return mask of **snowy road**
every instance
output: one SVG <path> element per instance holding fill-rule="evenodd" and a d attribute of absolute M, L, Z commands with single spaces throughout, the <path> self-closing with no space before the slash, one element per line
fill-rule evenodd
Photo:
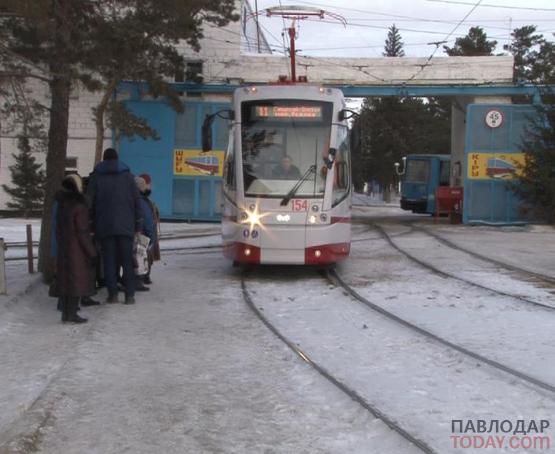
<path fill-rule="evenodd" d="M 221 258 L 217 237 L 166 240 L 164 262 L 154 267 L 152 292 L 139 294 L 136 306 L 102 306 L 81 310 L 91 321 L 85 326 L 61 326 L 55 304 L 37 284 L 27 293 L 0 299 L 0 452 L 89 453 L 374 453 L 409 454 L 422 452 L 319 374 L 270 332 L 244 303 L 239 272 Z M 323 368 L 436 453 L 490 452 L 515 453 L 551 452 L 547 450 L 502 449 L 478 451 L 452 447 L 451 420 L 550 420 L 554 413 L 555 394 L 431 340 L 370 310 L 312 269 L 272 267 L 252 271 L 244 281 L 255 305 L 276 328 Z M 359 220 L 353 226 L 354 239 L 351 258 L 337 269 L 338 274 L 361 295 L 403 319 L 467 349 L 555 386 L 554 348 L 555 312 L 433 273 L 405 257 L 365 220 L 379 222 L 399 245 L 436 266 L 488 286 L 510 290 L 549 305 L 555 302 L 549 289 L 442 244 L 439 240 L 399 222 L 412 218 L 391 206 L 358 208 Z M 422 225 L 463 246 L 469 243 L 484 255 L 547 274 L 552 252 L 541 249 L 555 238 L 553 229 L 479 229 L 431 224 L 420 218 Z M 22 265 L 10 264 L 10 277 L 20 291 L 27 282 Z M 476 248 L 479 234 L 487 238 L 487 246 Z"/>

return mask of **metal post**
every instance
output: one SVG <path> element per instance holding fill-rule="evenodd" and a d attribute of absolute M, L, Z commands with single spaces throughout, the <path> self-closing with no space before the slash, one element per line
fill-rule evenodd
<path fill-rule="evenodd" d="M 27 252 L 28 268 L 28 272 L 31 274 L 35 273 L 34 272 L 33 250 L 32 231 L 32 226 L 29 224 L 27 224 L 26 227 Z"/>
<path fill-rule="evenodd" d="M 260 30 L 258 14 L 258 4 L 257 0 L 255 0 L 255 15 L 257 34 L 257 49 L 259 54 L 261 53 L 260 42 Z"/>
<path fill-rule="evenodd" d="M 6 247 L 3 238 L 0 238 L 0 294 L 5 294 L 7 293 L 7 289 L 5 269 L 5 253 Z"/>
<path fill-rule="evenodd" d="M 295 37 L 296 33 L 295 28 L 295 20 L 293 20 L 292 24 L 288 31 L 290 39 L 290 49 L 291 71 L 291 78 L 293 82 L 296 82 L 296 63 L 295 59 L 296 55 L 295 42 Z"/>

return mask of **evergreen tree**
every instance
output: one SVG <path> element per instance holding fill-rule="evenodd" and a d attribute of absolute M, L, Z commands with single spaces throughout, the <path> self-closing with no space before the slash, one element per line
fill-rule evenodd
<path fill-rule="evenodd" d="M 389 28 L 387 37 L 384 48 L 383 56 L 388 57 L 404 57 L 405 55 L 403 48 L 404 44 L 399 31 L 394 24 Z"/>
<path fill-rule="evenodd" d="M 450 56 L 487 56 L 492 55 L 497 43 L 495 40 L 488 40 L 487 35 L 481 27 L 471 27 L 467 35 L 463 37 L 457 38 L 453 47 L 443 46 L 445 52 Z"/>
<path fill-rule="evenodd" d="M 359 118 L 353 127 L 360 127 L 361 137 L 357 144 L 354 144 L 353 159 L 356 163 L 353 167 L 356 171 L 353 176 L 357 187 L 369 180 L 375 180 L 382 185 L 388 185 L 396 182 L 397 176 L 394 170 L 394 163 L 401 161 L 402 157 L 414 153 L 447 154 L 450 149 L 450 112 L 444 111 L 443 106 L 432 100 L 427 100 L 420 98 L 369 98 L 364 101 Z"/>
<path fill-rule="evenodd" d="M 525 203 L 526 209 L 531 212 L 536 219 L 540 219 L 550 223 L 555 223 L 555 95 L 551 90 L 547 90 L 542 94 L 544 104 L 537 106 L 537 115 L 532 120 L 522 144 L 522 148 L 526 154 L 525 162 L 518 182 L 515 186 L 515 191 Z M 555 46 L 553 42 L 543 41 L 537 53 L 537 57 L 531 64 L 529 75 L 530 81 L 547 86 L 555 84 Z"/>
<path fill-rule="evenodd" d="M 527 150 L 525 162 L 518 182 L 515 186 L 515 191 L 525 203 L 526 210 L 532 214 L 534 218 L 555 224 L 555 109 L 553 105 L 545 105 L 538 108 L 538 115 L 529 128 L 522 149 Z"/>
<path fill-rule="evenodd" d="M 512 41 L 509 50 L 514 57 L 514 82 L 532 82 L 534 77 L 534 69 L 540 48 L 545 41 L 542 34 L 536 34 L 537 27 L 532 25 L 528 25 L 516 29 L 511 33 Z"/>
<path fill-rule="evenodd" d="M 44 189 L 45 177 L 41 164 L 37 163 L 28 137 L 21 135 L 18 138 L 18 144 L 19 154 L 12 154 L 15 161 L 14 165 L 9 167 L 12 179 L 13 187 L 3 184 L 2 188 L 13 200 L 7 203 L 8 207 L 22 212 L 26 218 L 30 216 L 33 211 L 39 211 L 42 207 L 44 196 Z"/>
<path fill-rule="evenodd" d="M 544 40 L 541 44 L 534 61 L 532 62 L 530 74 L 530 81 L 537 84 L 546 85 L 555 83 L 555 43 Z M 550 104 L 555 104 L 554 93 L 550 92 L 545 92 L 544 101 Z"/>

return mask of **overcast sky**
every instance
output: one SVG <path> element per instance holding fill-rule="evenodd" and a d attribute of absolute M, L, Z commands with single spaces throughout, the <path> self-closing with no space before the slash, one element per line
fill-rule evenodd
<path fill-rule="evenodd" d="M 301 21 L 297 45 L 300 54 L 322 56 L 381 57 L 388 27 L 394 23 L 399 28 L 405 47 L 406 56 L 425 57 L 431 53 L 435 46 L 429 43 L 443 40 L 452 33 L 447 45 L 452 46 L 456 38 L 465 35 L 471 26 L 482 26 L 490 38 L 498 41 L 497 52 L 503 52 L 503 45 L 509 42 L 511 29 L 530 24 L 538 25 L 538 30 L 551 40 L 555 39 L 552 34 L 555 30 L 555 0 L 482 0 L 481 4 L 473 10 L 478 0 L 348 0 L 309 0 L 303 1 L 281 0 L 282 5 L 303 5 L 315 7 L 343 16 L 347 21 L 346 28 L 330 16 L 323 21 L 317 19 Z M 275 48 L 276 52 L 283 51 L 282 34 L 284 23 L 281 18 L 275 17 L 270 18 L 260 15 L 260 23 L 270 44 Z M 280 0 L 257 0 L 258 11 L 280 4 Z M 453 32 L 458 23 L 471 12 L 468 18 Z M 441 48 L 436 55 L 445 55 Z M 250 0 L 254 10 L 256 0 Z M 284 24 L 290 25 L 287 19 Z"/>

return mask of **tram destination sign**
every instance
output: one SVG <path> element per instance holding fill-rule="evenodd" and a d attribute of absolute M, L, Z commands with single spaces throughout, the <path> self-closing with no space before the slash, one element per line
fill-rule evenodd
<path fill-rule="evenodd" d="M 273 105 L 253 105 L 252 117 L 255 119 L 275 119 L 277 120 L 296 119 L 312 121 L 317 121 L 322 119 L 322 106 L 298 105 L 289 105 L 285 106 Z"/>

